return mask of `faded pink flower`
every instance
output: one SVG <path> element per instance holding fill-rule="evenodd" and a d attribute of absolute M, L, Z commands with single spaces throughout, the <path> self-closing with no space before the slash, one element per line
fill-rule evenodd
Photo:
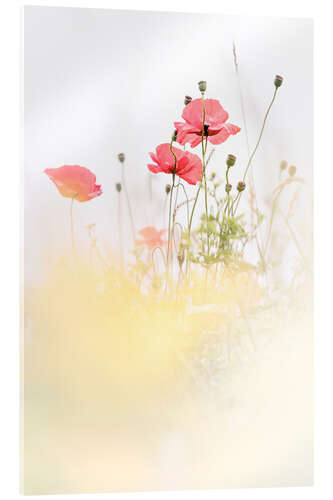
<path fill-rule="evenodd" d="M 61 194 L 65 197 L 73 198 L 80 202 L 88 201 L 102 194 L 101 185 L 96 185 L 96 177 L 90 170 L 85 167 L 77 165 L 65 165 L 60 167 L 45 169 L 44 171 L 54 183 Z"/>
<path fill-rule="evenodd" d="M 135 241 L 136 245 L 145 245 L 151 250 L 159 245 L 161 247 L 167 243 L 166 241 L 162 239 L 163 234 L 168 230 L 166 229 L 158 230 L 152 226 L 146 226 L 139 231 L 139 234 L 144 238 Z"/>

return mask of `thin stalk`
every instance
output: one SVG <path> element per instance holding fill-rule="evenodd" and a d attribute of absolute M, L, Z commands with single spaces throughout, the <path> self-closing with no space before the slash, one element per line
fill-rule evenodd
<path fill-rule="evenodd" d="M 287 217 L 281 212 L 283 218 L 288 228 L 295 245 L 303 260 L 306 268 L 307 267 L 308 269 L 308 263 L 304 253 L 301 246 L 293 229 L 291 225 L 290 226 L 289 218 Z"/>
<path fill-rule="evenodd" d="M 173 173 L 173 180 L 170 192 L 169 211 L 168 233 L 168 239 L 167 258 L 167 271 L 168 273 L 169 259 L 170 251 L 171 231 L 171 222 L 172 204 L 173 192 L 174 186 L 174 182 L 175 176 Z"/>
<path fill-rule="evenodd" d="M 121 267 L 124 268 L 124 258 L 123 243 L 122 224 L 122 212 L 121 197 L 121 193 L 119 193 L 118 198 L 118 224 L 119 238 L 119 242 L 121 258 Z"/>
<path fill-rule="evenodd" d="M 273 97 L 270 103 L 266 112 L 258 139 L 255 147 L 248 161 L 247 166 L 244 173 L 242 181 L 244 182 L 249 168 L 259 146 L 263 133 L 268 116 L 275 99 L 277 93 L 278 87 L 275 87 Z M 235 208 L 235 212 L 237 211 L 240 199 L 241 199 L 241 193 L 239 193 L 237 204 Z"/>
<path fill-rule="evenodd" d="M 149 200 L 150 204 L 151 220 L 152 226 L 154 226 L 154 216 L 153 203 L 153 199 L 152 180 L 152 174 L 150 173 L 148 173 L 148 182 Z"/>
<path fill-rule="evenodd" d="M 169 279 L 169 273 L 170 255 L 170 251 L 171 245 L 170 245 L 173 232 L 173 230 L 171 226 L 172 206 L 173 192 L 175 185 L 175 177 L 177 169 L 177 158 L 172 148 L 173 140 L 174 139 L 171 139 L 170 146 L 170 152 L 172 153 L 175 162 L 174 171 L 172 175 L 172 184 L 170 194 L 169 212 L 168 233 L 168 246 L 167 251 L 166 274 L 166 290 L 167 290 Z"/>
<path fill-rule="evenodd" d="M 70 223 L 71 235 L 72 251 L 72 255 L 74 261 L 76 256 L 75 242 L 74 233 L 73 214 L 73 205 L 75 197 L 73 197 L 71 198 L 70 207 Z"/>
<path fill-rule="evenodd" d="M 124 190 L 127 203 L 128 209 L 131 225 L 133 240 L 135 239 L 135 235 L 136 233 L 133 216 L 131 207 L 130 200 L 126 185 L 125 179 L 124 164 L 122 164 L 121 173 L 122 181 L 122 185 Z"/>
<path fill-rule="evenodd" d="M 205 121 L 206 113 L 204 99 L 204 92 L 202 92 L 202 99 L 203 113 L 202 128 L 201 135 L 202 141 L 201 139 L 202 151 L 202 162 L 203 174 L 205 194 L 205 201 L 206 221 L 207 243 L 207 256 L 209 257 L 210 250 L 209 246 L 208 217 L 208 204 L 207 187 L 206 172 L 205 155 L 207 147 L 208 132 L 207 130 L 206 144 L 206 148 L 204 143 Z"/>
<path fill-rule="evenodd" d="M 166 261 L 164 253 L 161 247 L 160 246 L 156 246 L 152 251 L 152 261 L 154 273 L 155 275 L 157 274 L 156 271 L 154 259 L 155 255 L 155 253 L 158 249 L 159 250 L 162 256 L 165 267 L 166 265 Z"/>
<path fill-rule="evenodd" d="M 233 52 L 235 69 L 238 86 L 240 101 L 241 111 L 244 129 L 248 158 L 250 158 L 250 150 L 249 141 L 245 108 L 240 76 L 238 66 L 238 62 L 235 42 L 233 42 Z M 250 196 L 252 190 L 254 202 L 257 212 L 258 210 L 258 203 L 256 193 L 253 171 L 253 166 L 251 165 L 249 172 L 250 179 L 249 184 L 250 192 Z M 255 239 L 256 241 L 257 247 L 259 254 L 262 254 L 261 246 L 262 244 L 257 235 Z M 251 227 L 252 229 L 254 224 L 253 219 L 253 208 L 251 211 Z M 259 237 L 260 235 L 260 227 L 259 229 Z"/>
<path fill-rule="evenodd" d="M 266 256 L 267 251 L 269 244 L 272 229 L 273 225 L 273 222 L 277 208 L 277 206 L 278 200 L 283 190 L 283 186 L 282 186 L 275 196 L 274 200 L 273 200 L 271 213 L 269 225 L 266 239 L 263 251 L 263 255 Z"/>
<path fill-rule="evenodd" d="M 227 195 L 227 203 L 225 204 L 224 211 L 224 215 L 227 211 L 228 213 L 228 217 L 230 214 L 230 197 L 228 192 Z M 229 168 L 230 168 L 227 164 L 226 173 L 226 184 L 228 187 L 229 181 L 229 176 L 228 178 L 229 172 Z"/>

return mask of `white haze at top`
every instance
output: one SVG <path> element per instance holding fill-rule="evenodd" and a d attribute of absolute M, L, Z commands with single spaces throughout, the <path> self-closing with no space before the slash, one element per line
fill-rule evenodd
<path fill-rule="evenodd" d="M 294 165 L 307 182 L 300 199 L 296 216 L 300 233 L 311 248 L 312 194 L 312 147 L 313 125 L 312 94 L 313 82 L 312 45 L 312 21 L 303 19 L 236 17 L 213 15 L 41 7 L 26 7 L 24 18 L 24 176 L 25 278 L 28 283 L 40 275 L 52 253 L 55 259 L 70 245 L 69 200 L 62 197 L 42 170 L 68 164 L 79 164 L 92 169 L 104 191 L 102 196 L 87 203 L 75 204 L 74 211 L 76 236 L 83 248 L 88 248 L 88 234 L 84 226 L 96 221 L 98 235 L 116 249 L 118 241 L 116 182 L 120 182 L 120 165 L 116 157 L 119 152 L 125 152 L 127 183 L 133 205 L 137 229 L 152 223 L 160 228 L 163 224 L 161 213 L 165 195 L 164 186 L 171 179 L 162 174 L 153 176 L 154 211 L 150 207 L 148 189 L 148 153 L 161 143 L 168 142 L 174 128 L 173 122 L 181 118 L 185 93 L 199 98 L 197 82 L 202 79 L 207 81 L 207 97 L 218 99 L 229 113 L 231 122 L 242 127 L 242 132 L 217 148 L 209 169 L 224 175 L 225 156 L 230 152 L 237 156 L 237 164 L 232 170 L 231 181 L 234 186 L 241 179 L 248 156 L 232 50 L 233 39 L 236 44 L 251 150 L 255 145 L 264 115 L 274 90 L 273 81 L 276 74 L 282 75 L 284 80 L 269 118 L 262 142 L 253 164 L 260 209 L 265 210 L 265 196 L 270 195 L 278 180 L 279 163 L 283 159 Z M 128 249 L 131 240 L 130 225 L 126 219 Z M 247 196 L 243 196 L 243 207 L 247 208 Z M 188 188 L 190 197 L 195 188 Z"/>

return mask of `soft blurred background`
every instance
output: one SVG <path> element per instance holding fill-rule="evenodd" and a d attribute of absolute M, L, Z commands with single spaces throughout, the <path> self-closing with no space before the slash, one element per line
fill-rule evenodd
<path fill-rule="evenodd" d="M 26 7 L 24 19 L 24 170 L 25 292 L 23 472 L 22 489 L 27 494 L 70 493 L 197 488 L 302 486 L 312 484 L 312 144 L 313 126 L 312 103 L 312 22 L 308 20 L 59 8 Z M 105 193 L 88 203 L 74 203 L 74 227 L 80 253 L 87 263 L 90 241 L 86 226 L 93 223 L 100 242 L 115 253 L 119 250 L 117 182 L 121 180 L 118 152 L 126 154 L 125 171 L 137 229 L 149 224 L 164 227 L 165 184 L 171 180 L 163 174 L 148 176 L 148 153 L 161 143 L 170 141 L 174 121 L 180 119 L 185 93 L 198 98 L 197 82 L 203 78 L 208 82 L 207 97 L 218 99 L 229 113 L 231 122 L 242 127 L 242 132 L 217 148 L 208 167 L 223 178 L 225 156 L 232 152 L 238 159 L 230 174 L 232 185 L 241 179 L 248 156 L 238 80 L 234 71 L 233 41 L 236 46 L 250 148 L 254 147 L 274 86 L 275 74 L 285 77 L 273 107 L 252 169 L 259 208 L 266 216 L 261 236 L 266 234 L 274 189 L 281 181 L 280 160 L 297 167 L 297 176 L 304 180 L 300 191 L 288 183 L 278 207 L 287 214 L 292 204 L 292 232 L 279 216 L 273 226 L 271 252 L 272 271 L 261 284 L 247 273 L 234 282 L 225 279 L 209 296 L 217 312 L 212 313 L 196 299 L 201 285 L 193 286 L 177 301 L 138 294 L 134 284 L 112 266 L 101 275 L 87 266 L 75 268 L 59 262 L 70 248 L 69 199 L 63 198 L 42 170 L 66 164 L 81 164 L 94 172 Z M 132 243 L 130 222 L 123 202 L 123 230 L 128 257 Z M 248 214 L 249 202 L 247 190 L 239 206 Z M 254 252 L 246 256 L 256 264 Z"/>
<path fill-rule="evenodd" d="M 234 40 L 236 45 L 250 150 L 255 146 L 264 115 L 274 90 L 273 83 L 275 74 L 281 74 L 285 80 L 269 117 L 263 140 L 252 164 L 259 209 L 267 215 L 267 201 L 278 181 L 280 160 L 284 160 L 297 167 L 297 174 L 307 180 L 296 206 L 297 229 L 310 257 L 312 242 L 312 146 L 313 124 L 312 21 L 303 19 L 236 17 L 211 15 L 41 7 L 26 7 L 24 19 L 24 76 L 25 280 L 30 282 L 44 276 L 53 250 L 53 260 L 57 260 L 61 252 L 70 245 L 69 216 L 69 200 L 62 198 L 42 170 L 66 164 L 80 164 L 93 170 L 105 193 L 90 203 L 76 204 L 74 212 L 76 235 L 82 249 L 88 248 L 89 238 L 85 225 L 95 222 L 97 236 L 114 250 L 119 250 L 116 182 L 120 182 L 120 165 L 116 157 L 119 152 L 125 152 L 128 191 L 135 208 L 136 230 L 151 223 L 160 228 L 165 226 L 165 217 L 161 217 L 165 199 L 164 186 L 171 179 L 163 174 L 149 176 L 146 165 L 150 161 L 148 154 L 159 144 L 170 140 L 174 121 L 180 119 L 185 93 L 198 98 L 197 82 L 203 78 L 208 82 L 207 97 L 218 99 L 229 113 L 231 122 L 242 127 L 242 132 L 217 148 L 209 169 L 224 175 L 225 156 L 231 152 L 239 158 L 231 174 L 231 182 L 235 185 L 242 176 L 248 156 L 238 83 L 235 72 L 232 45 Z M 124 233 L 127 251 L 132 243 L 128 218 Z M 150 202 L 149 181 L 152 187 L 153 206 Z M 242 198 L 243 207 L 247 206 L 248 196 Z M 188 191 L 190 198 L 195 188 L 189 187 Z M 127 217 L 125 205 L 122 216 Z"/>

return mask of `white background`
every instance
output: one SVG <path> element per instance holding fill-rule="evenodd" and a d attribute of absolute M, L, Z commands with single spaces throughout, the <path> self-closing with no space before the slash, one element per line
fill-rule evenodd
<path fill-rule="evenodd" d="M 330 159 L 332 102 L 330 97 L 332 77 L 330 54 L 332 45 L 331 28 L 331 18 L 328 11 L 323 8 L 324 3 L 316 1 L 306 6 L 304 2 L 257 2 L 234 2 L 224 5 L 219 2 L 172 2 L 139 2 L 123 2 L 94 2 L 94 7 L 133 8 L 196 12 L 204 11 L 250 15 L 315 16 L 316 24 L 315 64 L 316 118 L 315 180 L 316 185 L 315 238 L 316 282 L 316 323 L 315 327 L 316 345 L 315 355 L 316 367 L 316 414 L 315 487 L 286 490 L 255 490 L 203 492 L 128 494 L 127 498 L 220 498 L 222 494 L 226 498 L 282 498 L 329 498 L 332 494 L 331 471 L 332 427 L 331 379 L 332 354 L 331 319 L 332 242 L 330 227 L 332 173 Z M 19 233 L 18 229 L 19 209 L 19 100 L 19 12 L 17 7 L 22 2 L 7 2 L 7 8 L 2 12 L 1 43 L 2 56 L 1 99 L 1 137 L 3 185 L 2 194 L 2 283 L 3 287 L 2 304 L 2 334 L 1 387 L 2 402 L 1 425 L 1 492 L 4 498 L 16 498 L 18 485 L 18 452 L 19 448 L 18 429 L 18 354 L 19 348 L 18 335 Z M 91 2 L 71 2 L 71 5 L 88 6 Z M 123 498 L 124 494 L 111 496 L 113 498 Z M 93 495 L 86 495 L 85 498 L 98 498 Z M 38 2 L 44 6 L 48 2 Z"/>
<path fill-rule="evenodd" d="M 274 91 L 273 82 L 276 74 L 283 75 L 284 81 L 269 117 L 262 141 L 253 165 L 259 208 L 267 214 L 264 202 L 277 184 L 280 161 L 284 159 L 297 167 L 297 175 L 305 177 L 306 187 L 298 204 L 298 220 L 293 221 L 298 230 L 306 222 L 300 241 L 311 232 L 312 208 L 312 148 L 313 126 L 312 96 L 313 84 L 312 43 L 312 20 L 303 19 L 150 12 L 132 12 L 124 10 L 49 8 L 27 7 L 24 14 L 24 182 L 25 272 L 26 282 L 32 282 L 39 274 L 46 275 L 42 265 L 50 260 L 50 249 L 57 257 L 70 241 L 69 222 L 70 200 L 63 199 L 43 172 L 44 168 L 53 168 L 65 164 L 80 164 L 92 169 L 103 189 L 103 195 L 89 203 L 75 204 L 74 213 L 76 237 L 82 249 L 88 248 L 88 232 L 84 227 L 92 222 L 97 223 L 97 234 L 116 251 L 118 247 L 118 196 L 114 186 L 120 179 L 120 165 L 117 158 L 119 152 L 125 152 L 127 185 L 134 210 L 136 229 L 150 224 L 165 228 L 165 221 L 161 216 L 165 197 L 164 188 L 171 176 L 148 174 L 147 163 L 151 162 L 148 153 L 161 143 L 168 142 L 174 127 L 173 122 L 180 119 L 183 108 L 184 94 L 199 97 L 197 82 L 201 79 L 208 80 L 207 97 L 219 99 L 229 113 L 229 120 L 243 129 L 217 148 L 207 171 L 215 170 L 223 179 L 225 158 L 228 153 L 237 155 L 237 162 L 230 175 L 230 181 L 235 186 L 242 177 L 248 157 L 245 132 L 232 50 L 233 40 L 236 46 L 251 152 L 256 144 L 263 118 Z M 131 243 L 129 221 L 124 220 L 127 249 Z M 148 178 L 151 175 L 154 208 L 149 203 Z M 194 196 L 195 188 L 186 185 L 189 197 Z M 247 208 L 247 196 L 243 196 L 242 205 Z M 200 146 L 193 150 L 200 155 Z"/>

